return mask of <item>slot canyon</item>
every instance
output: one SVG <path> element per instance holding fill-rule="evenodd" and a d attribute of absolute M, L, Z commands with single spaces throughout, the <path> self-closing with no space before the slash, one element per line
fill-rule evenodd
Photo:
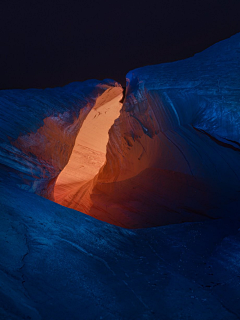
<path fill-rule="evenodd" d="M 174 62 L 142 67 L 128 72 L 126 76 L 126 93 L 119 83 L 111 79 L 74 82 L 61 88 L 0 90 L 0 189 L 1 199 L 0 234 L 4 245 L 0 247 L 0 301 L 0 319 L 62 320 L 71 319 L 144 319 L 235 320 L 240 318 L 239 254 L 240 242 L 240 50 L 240 32 L 234 36 L 218 43 L 191 58 Z"/>
<path fill-rule="evenodd" d="M 141 228 L 225 217 L 232 206 L 239 207 L 238 199 L 240 176 L 240 158 L 239 147 L 240 139 L 239 114 L 237 110 L 238 98 L 238 89 L 234 82 L 237 78 L 234 61 L 238 61 L 237 49 L 231 51 L 220 43 L 191 58 L 170 64 L 151 66 L 130 71 L 126 76 L 127 81 L 125 98 L 121 85 L 113 80 L 77 82 L 61 88 L 40 90 L 12 91 L 6 92 L 6 101 L 13 104 L 20 123 L 17 130 L 13 127 L 13 133 L 9 132 L 11 127 L 6 128 L 4 152 L 6 156 L 3 161 L 20 172 L 24 188 L 67 207 L 74 209 L 106 222 L 126 228 Z M 36 110 L 25 119 L 25 115 L 33 105 Z M 234 38 L 229 38 L 229 47 Z M 232 214 L 233 218 L 237 213 L 236 209 Z M 228 75 L 224 74 L 228 67 Z M 19 103 L 13 103 L 20 98 Z"/>

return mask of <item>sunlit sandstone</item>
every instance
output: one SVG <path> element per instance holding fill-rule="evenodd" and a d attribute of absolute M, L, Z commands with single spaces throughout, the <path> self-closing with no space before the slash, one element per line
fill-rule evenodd
<path fill-rule="evenodd" d="M 83 124 L 76 139 L 72 153 L 68 163 L 58 177 L 54 190 L 54 198 L 56 202 L 63 204 L 64 196 L 69 195 L 70 191 L 74 190 L 74 187 L 79 188 L 82 183 L 90 180 L 96 175 L 105 162 L 106 156 L 106 147 L 109 137 L 108 132 L 114 121 L 119 115 L 122 103 L 118 102 L 122 99 L 122 87 L 115 87 L 109 89 L 96 100 L 96 103 L 88 115 Z M 70 206 L 69 202 L 64 204 Z"/>

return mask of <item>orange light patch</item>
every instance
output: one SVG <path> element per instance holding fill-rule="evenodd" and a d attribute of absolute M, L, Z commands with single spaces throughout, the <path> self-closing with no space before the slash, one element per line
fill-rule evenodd
<path fill-rule="evenodd" d="M 108 140 L 108 132 L 114 121 L 119 116 L 122 105 L 119 101 L 122 99 L 122 87 L 116 87 L 109 89 L 97 99 L 94 108 L 89 113 L 82 126 L 76 139 L 74 147 L 70 158 L 67 164 L 58 177 L 54 189 L 54 197 L 56 202 L 62 204 L 62 200 L 69 190 L 74 185 L 79 187 L 83 183 L 92 179 L 97 174 L 104 163 L 106 158 L 106 147 Z"/>

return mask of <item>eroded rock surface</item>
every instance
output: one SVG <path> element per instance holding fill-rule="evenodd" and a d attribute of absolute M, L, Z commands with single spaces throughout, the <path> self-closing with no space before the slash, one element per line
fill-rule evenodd
<path fill-rule="evenodd" d="M 1 243 L 0 250 L 0 318 L 6 320 L 30 319 L 35 320 L 100 319 L 119 320 L 161 319 L 172 320 L 180 319 L 199 320 L 236 320 L 240 318 L 239 254 L 240 242 L 240 223 L 229 219 L 170 225 L 162 227 L 132 230 L 116 227 L 60 205 L 19 188 L 12 171 L 0 166 L 0 203 L 1 207 L 0 226 Z"/>

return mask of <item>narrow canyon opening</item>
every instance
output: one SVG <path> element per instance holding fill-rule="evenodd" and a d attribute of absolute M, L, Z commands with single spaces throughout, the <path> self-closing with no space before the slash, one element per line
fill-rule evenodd
<path fill-rule="evenodd" d="M 113 87 L 105 91 L 102 95 L 98 97 L 94 106 L 89 113 L 83 123 L 76 138 L 74 147 L 68 162 L 57 178 L 54 189 L 54 201 L 65 206 L 72 207 L 71 203 L 71 195 L 75 193 L 80 187 L 90 181 L 96 176 L 100 169 L 104 165 L 106 158 L 106 147 L 108 142 L 109 136 L 108 132 L 114 122 L 119 116 L 122 105 L 123 91 L 122 87 Z"/>

